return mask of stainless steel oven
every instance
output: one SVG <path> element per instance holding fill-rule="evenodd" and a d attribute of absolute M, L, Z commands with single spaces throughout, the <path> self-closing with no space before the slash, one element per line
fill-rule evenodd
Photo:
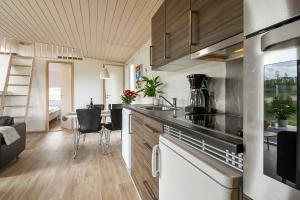
<path fill-rule="evenodd" d="M 245 147 L 244 160 L 244 174 L 243 179 L 244 193 L 251 198 L 257 200 L 264 200 L 268 199 L 277 200 L 300 200 L 300 142 L 299 121 L 300 117 L 299 102 L 298 100 L 300 93 L 300 22 L 297 18 L 289 18 L 283 23 L 274 25 L 275 21 L 270 20 L 270 27 L 262 22 L 250 23 L 247 30 L 249 34 L 244 43 L 245 52 L 244 61 L 244 143 Z M 279 20 L 282 18 L 275 16 L 283 12 L 269 12 L 277 1 L 265 0 L 269 3 L 269 8 L 265 6 L 265 17 L 260 19 L 261 21 L 268 20 L 266 13 L 270 14 L 269 18 L 273 17 Z M 249 0 L 245 0 L 245 16 L 250 17 L 249 3 L 254 6 Z M 251 0 L 258 7 L 256 11 L 252 10 L 252 15 L 259 11 L 263 12 L 262 8 L 258 4 L 264 1 Z M 281 1 L 281 3 L 293 3 L 295 9 L 300 6 L 300 1 Z M 261 33 L 259 32 L 251 34 L 251 31 L 256 31 L 263 29 L 264 25 L 267 28 Z M 294 14 L 289 17 L 294 17 L 296 12 L 297 11 L 293 10 Z M 256 20 L 255 16 L 252 20 Z"/>

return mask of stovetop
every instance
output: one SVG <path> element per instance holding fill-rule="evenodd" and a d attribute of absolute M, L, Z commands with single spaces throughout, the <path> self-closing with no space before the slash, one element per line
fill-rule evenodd
<path fill-rule="evenodd" d="M 203 127 L 214 130 L 224 132 L 231 135 L 234 135 L 239 137 L 243 137 L 243 118 L 239 116 L 228 114 L 219 113 L 217 114 L 187 114 L 184 116 L 178 117 L 178 119 L 187 122 L 197 126 Z"/>

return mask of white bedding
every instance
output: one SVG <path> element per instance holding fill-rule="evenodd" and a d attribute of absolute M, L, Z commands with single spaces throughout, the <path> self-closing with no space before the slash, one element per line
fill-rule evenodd
<path fill-rule="evenodd" d="M 52 113 L 59 111 L 60 111 L 60 108 L 57 106 L 51 107 L 53 106 L 49 106 L 49 114 Z"/>
<path fill-rule="evenodd" d="M 60 115 L 60 108 L 56 106 L 49 106 L 49 122 L 56 118 L 58 118 Z"/>

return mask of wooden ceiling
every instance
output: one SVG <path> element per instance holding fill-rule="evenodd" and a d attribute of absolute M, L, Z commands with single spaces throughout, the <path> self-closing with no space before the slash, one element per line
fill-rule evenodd
<path fill-rule="evenodd" d="M 50 44 L 81 49 L 85 57 L 117 62 L 124 63 L 135 53 L 142 44 L 150 38 L 151 26 L 151 18 L 164 0 L 0 0 L 0 34 L 20 40 L 25 40 Z"/>

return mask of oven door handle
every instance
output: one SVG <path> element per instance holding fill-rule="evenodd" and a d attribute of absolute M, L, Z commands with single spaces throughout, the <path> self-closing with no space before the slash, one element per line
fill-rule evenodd
<path fill-rule="evenodd" d="M 298 38 L 300 39 L 300 20 L 296 21 L 291 23 L 272 30 L 262 35 L 261 40 L 261 50 L 264 51 L 268 50 L 271 47 L 278 44 L 286 42 L 290 40 Z"/>
<path fill-rule="evenodd" d="M 157 177 L 159 174 L 160 161 L 159 154 L 159 145 L 157 145 L 159 144 L 155 145 L 152 149 L 151 169 L 152 175 L 153 177 Z"/>

